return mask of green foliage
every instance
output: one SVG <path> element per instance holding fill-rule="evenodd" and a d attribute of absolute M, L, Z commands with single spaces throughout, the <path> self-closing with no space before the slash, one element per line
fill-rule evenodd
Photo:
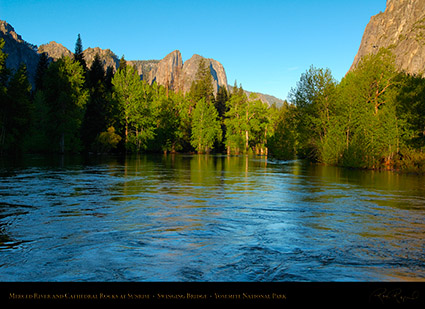
<path fill-rule="evenodd" d="M 10 72 L 8 68 L 7 70 L 6 64 L 7 54 L 3 52 L 3 47 L 4 49 L 5 42 L 3 38 L 0 38 L 0 96 L 1 94 L 5 95 L 7 83 L 10 75 Z"/>
<path fill-rule="evenodd" d="M 121 141 L 122 137 L 115 133 L 115 128 L 111 126 L 105 132 L 101 132 L 96 139 L 96 150 L 101 153 L 105 153 L 109 152 L 114 149 L 116 149 L 118 144 Z"/>
<path fill-rule="evenodd" d="M 43 90 L 36 90 L 33 100 L 33 108 L 31 116 L 32 122 L 31 120 L 30 137 L 27 142 L 27 151 L 31 152 L 38 153 L 48 152 L 52 150 L 52 144 L 49 138 L 48 134 L 50 127 L 49 111 L 49 107 L 46 103 L 45 95 Z"/>
<path fill-rule="evenodd" d="M 403 138 L 407 146 L 420 149 L 425 147 L 425 79 L 419 76 L 407 75 L 402 75 L 400 78 L 400 90 L 397 96 L 397 100 L 399 103 L 397 106 L 397 114 L 399 115 L 400 121 L 404 123 L 404 127 Z"/>
<path fill-rule="evenodd" d="M 228 110 L 225 115 L 226 135 L 226 145 L 228 153 L 233 153 L 238 154 L 244 149 L 245 145 L 245 120 L 244 118 L 246 114 L 247 98 L 242 88 L 234 87 L 233 92 L 228 102 Z"/>
<path fill-rule="evenodd" d="M 80 128 L 84 115 L 85 107 L 88 97 L 88 92 L 84 87 L 85 78 L 83 69 L 79 62 L 74 61 L 68 57 L 61 57 L 58 61 L 51 63 L 45 75 L 44 84 L 45 89 L 44 93 L 48 111 L 49 126 L 47 134 L 53 145 L 59 145 L 56 149 L 60 152 L 79 152 L 82 148 L 80 134 Z"/>
<path fill-rule="evenodd" d="M 92 151 L 94 147 L 96 148 L 97 144 L 96 140 L 100 133 L 106 130 L 109 125 L 113 125 L 110 113 L 111 113 L 111 99 L 112 93 L 109 86 L 108 87 L 104 69 L 99 56 L 97 53 L 91 67 L 87 72 L 86 77 L 86 87 L 89 92 L 89 98 L 87 104 L 81 129 L 82 131 L 82 140 L 85 151 Z"/>
<path fill-rule="evenodd" d="M 214 102 L 214 97 L 213 78 L 211 74 L 210 68 L 207 61 L 203 57 L 200 61 L 199 66 L 197 73 L 195 77 L 195 81 L 191 84 L 190 95 L 194 102 L 198 102 L 203 98 L 208 102 Z"/>
<path fill-rule="evenodd" d="M 275 108 L 271 111 L 273 116 L 274 114 L 276 118 L 273 122 L 273 134 L 270 139 L 268 144 L 270 149 L 270 152 L 273 157 L 278 158 L 284 160 L 290 160 L 296 157 L 297 140 L 296 121 L 296 107 L 285 102 L 279 109 Z"/>
<path fill-rule="evenodd" d="M 218 119 L 218 113 L 215 107 L 211 102 L 207 102 L 205 98 L 202 98 L 197 104 L 194 111 L 192 125 L 192 130 L 191 143 L 198 153 L 208 153 L 213 146 L 216 139 L 220 140 L 222 136 L 220 123 Z"/>
<path fill-rule="evenodd" d="M 378 54 L 365 57 L 354 71 L 349 74 L 341 84 L 340 96 L 341 100 L 339 104 L 341 113 L 339 121 L 346 133 L 346 153 L 342 165 L 367 168 L 377 168 L 383 164 L 389 165 L 398 151 L 400 140 L 400 124 L 396 112 L 396 97 L 398 89 L 397 74 L 394 64 L 394 59 L 389 51 L 382 49 Z"/>
<path fill-rule="evenodd" d="M 49 62 L 47 53 L 43 52 L 44 53 L 41 53 L 39 57 L 39 61 L 37 66 L 35 78 L 35 89 L 37 90 L 41 90 L 45 87 L 43 87 L 43 83 L 44 75 L 47 70 Z"/>
<path fill-rule="evenodd" d="M 298 147 L 297 152 L 300 157 L 307 158 L 314 161 L 323 161 L 324 159 L 321 155 L 321 149 L 326 145 L 325 138 L 331 125 L 330 121 L 334 111 L 333 101 L 335 99 L 337 83 L 333 77 L 329 69 L 323 70 L 311 66 L 309 70 L 301 76 L 296 88 L 291 89 L 290 95 L 290 99 L 297 108 L 296 118 L 297 126 L 297 130 L 299 134 L 298 141 Z"/>
<path fill-rule="evenodd" d="M 325 164 L 371 169 L 392 168 L 419 170 L 424 168 L 420 161 L 423 157 L 422 150 L 425 145 L 425 127 L 424 123 L 425 109 L 425 83 L 423 78 L 396 72 L 394 55 L 387 49 L 381 49 L 378 53 L 364 57 L 355 70 L 348 73 L 339 84 L 334 81 L 329 71 L 311 67 L 300 79 L 296 88 L 289 93 L 295 109 L 291 114 L 295 115 L 297 155 Z M 272 142 L 273 152 L 283 153 L 280 146 L 291 140 L 293 134 L 285 134 L 281 132 L 290 132 L 279 118 Z"/>
<path fill-rule="evenodd" d="M 11 78 L 7 86 L 7 93 L 2 95 L 2 99 L 0 109 L 2 117 L 1 124 L 0 147 L 0 153 L 10 152 L 14 153 L 22 151 L 22 148 L 27 137 L 27 132 L 30 126 L 32 107 L 30 96 L 31 85 L 28 80 L 26 66 L 22 64 Z"/>
<path fill-rule="evenodd" d="M 146 83 L 141 81 L 140 77 L 134 67 L 122 63 L 118 71 L 114 76 L 112 81 L 114 94 L 114 97 L 118 104 L 118 111 L 121 116 L 122 124 L 124 128 L 124 140 L 126 149 L 130 151 L 139 151 L 147 148 L 147 142 L 154 138 L 154 122 L 153 111 L 151 107 L 152 102 L 150 99 L 150 90 Z"/>
<path fill-rule="evenodd" d="M 245 143 L 248 148 L 253 149 L 256 154 L 267 154 L 268 152 L 267 143 L 269 138 L 273 132 L 272 129 L 272 116 L 268 105 L 260 100 L 256 94 L 251 94 L 247 102 L 246 110 L 245 115 Z"/>
<path fill-rule="evenodd" d="M 151 146 L 151 150 L 157 151 L 168 152 L 175 152 L 177 148 L 180 148 L 178 144 L 178 133 L 180 122 L 179 115 L 178 100 L 176 100 L 172 97 L 167 97 L 164 95 L 158 98 L 160 99 L 156 103 L 156 130 L 155 139 Z"/>
<path fill-rule="evenodd" d="M 80 34 L 78 34 L 78 35 L 75 46 L 74 56 L 74 60 L 78 62 L 79 62 L 85 72 L 87 70 L 87 66 L 84 58 L 82 42 Z"/>
<path fill-rule="evenodd" d="M 311 66 L 301 77 L 295 88 L 290 93 L 291 104 L 286 102 L 279 108 L 265 104 L 255 95 L 247 96 L 242 87 L 234 87 L 231 94 L 221 87 L 214 98 L 212 74 L 206 60 L 201 61 L 196 78 L 189 93 L 176 92 L 155 83 L 151 85 L 141 79 L 137 71 L 122 58 L 117 73 L 110 68 L 105 71 L 98 55 L 89 70 L 83 69 L 82 47 L 80 36 L 76 45 L 76 59 L 65 57 L 50 63 L 45 55 L 41 55 L 36 77 L 36 89 L 31 94 L 25 66 L 13 73 L 4 66 L 7 55 L 2 52 L 4 41 L 0 39 L 0 151 L 4 153 L 24 151 L 33 152 L 123 152 L 174 152 L 178 151 L 206 153 L 212 150 L 237 154 L 243 153 L 268 154 L 281 159 L 304 158 L 324 164 L 373 169 L 392 168 L 414 172 L 425 171 L 425 79 L 419 76 L 410 76 L 396 71 L 393 56 L 389 50 L 381 49 L 378 53 L 364 57 L 355 70 L 351 71 L 338 83 L 329 71 Z"/>

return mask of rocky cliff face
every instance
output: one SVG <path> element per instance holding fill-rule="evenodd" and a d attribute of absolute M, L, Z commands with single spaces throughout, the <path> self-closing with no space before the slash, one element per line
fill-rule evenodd
<path fill-rule="evenodd" d="M 180 51 L 175 50 L 158 62 L 157 66 L 153 68 L 149 77 L 148 81 L 151 83 L 156 82 L 160 85 L 167 86 L 175 90 L 179 90 L 180 88 L 181 79 L 183 63 L 182 58 Z"/>
<path fill-rule="evenodd" d="M 214 93 L 215 95 L 220 87 L 224 87 L 228 89 L 227 83 L 227 79 L 226 74 L 224 68 L 221 63 L 213 59 L 207 59 L 199 55 L 195 54 L 189 59 L 184 63 L 183 68 L 183 77 L 182 75 L 183 80 L 182 82 L 183 92 L 189 91 L 193 80 L 194 82 L 199 66 L 202 59 L 205 59 L 209 65 L 211 74 L 213 78 L 214 83 L 213 88 L 214 86 Z"/>
<path fill-rule="evenodd" d="M 36 52 L 41 53 L 46 53 L 48 57 L 54 60 L 56 60 L 62 57 L 63 56 L 71 57 L 72 56 L 72 52 L 70 51 L 62 45 L 53 41 L 49 43 L 41 45 Z"/>
<path fill-rule="evenodd" d="M 146 81 L 151 82 L 155 73 L 157 69 L 158 64 L 161 60 L 131 60 L 126 62 L 128 63 L 126 64 L 132 65 L 137 71 L 143 80 L 148 80 Z"/>
<path fill-rule="evenodd" d="M 176 50 L 166 56 L 161 60 L 137 60 L 127 61 L 128 65 L 133 65 L 136 69 L 141 77 L 149 83 L 156 82 L 161 85 L 167 86 L 176 91 L 188 92 L 195 78 L 201 59 L 205 59 L 209 65 L 211 74 L 214 81 L 214 93 L 215 95 L 220 87 L 224 87 L 229 90 L 225 69 L 221 63 L 213 59 L 208 59 L 196 54 L 183 63 L 181 52 Z M 73 53 L 68 49 L 62 45 L 53 41 L 38 47 L 24 41 L 7 22 L 0 20 L 0 38 L 4 38 L 5 42 L 5 46 L 3 50 L 8 56 L 6 63 L 7 67 L 13 70 L 17 69 L 21 63 L 25 63 L 27 67 L 30 82 L 34 85 L 34 78 L 39 59 L 39 54 L 43 53 L 47 53 L 48 57 L 54 61 L 62 57 L 72 57 Z M 110 49 L 93 48 L 88 48 L 83 52 L 88 69 L 92 65 L 95 55 L 98 54 L 104 65 L 105 72 L 108 67 L 112 67 L 115 72 L 118 68 L 119 64 L 119 59 Z M 261 99 L 269 104 L 282 101 L 273 97 L 267 95 L 259 94 Z"/>
<path fill-rule="evenodd" d="M 109 49 L 102 49 L 98 47 L 94 47 L 96 48 L 88 48 L 83 52 L 84 58 L 85 61 L 88 68 L 90 68 L 93 62 L 96 55 L 97 54 L 99 55 L 100 59 L 103 64 L 104 70 L 106 71 L 108 67 L 112 67 L 115 72 L 119 65 L 119 60 L 117 56 Z"/>
<path fill-rule="evenodd" d="M 391 49 L 396 57 L 396 64 L 398 69 L 410 74 L 425 74 L 425 0 L 387 0 L 386 10 L 372 17 L 364 32 L 360 47 L 350 70 L 356 67 L 362 57 L 368 54 L 377 52 L 382 47 Z"/>
<path fill-rule="evenodd" d="M 39 57 L 37 53 L 37 47 L 23 40 L 21 36 L 16 33 L 13 27 L 6 22 L 0 20 L 0 38 L 4 38 L 5 44 L 3 50 L 8 56 L 6 60 L 6 66 L 13 71 L 16 71 L 23 62 L 26 65 L 29 77 L 30 82 L 33 83 Z"/>
<path fill-rule="evenodd" d="M 143 78 L 150 83 L 156 82 L 160 85 L 168 86 L 171 89 L 185 93 L 189 91 L 193 81 L 195 80 L 201 59 L 205 59 L 209 65 L 211 74 L 214 82 L 214 93 L 215 95 L 220 87 L 227 87 L 227 78 L 224 68 L 221 63 L 213 59 L 207 59 L 199 55 L 194 55 L 184 63 L 180 51 L 176 50 L 166 56 L 161 60 L 155 63 L 151 61 L 147 68 L 148 63 L 131 62 L 138 68 L 142 67 L 139 71 L 139 75 L 143 69 L 143 65 L 145 65 L 146 74 L 143 74 Z"/>

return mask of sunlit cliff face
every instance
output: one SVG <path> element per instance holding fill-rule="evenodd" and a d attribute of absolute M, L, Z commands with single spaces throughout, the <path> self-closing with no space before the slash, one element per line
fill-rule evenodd
<path fill-rule="evenodd" d="M 388 0 L 386 10 L 372 17 L 365 30 L 358 53 L 355 58 L 351 69 L 354 69 L 362 57 L 371 53 L 375 53 L 381 48 L 388 48 L 393 52 L 396 57 L 396 66 L 401 70 L 411 74 L 423 74 L 425 71 L 425 2 L 417 0 Z"/>

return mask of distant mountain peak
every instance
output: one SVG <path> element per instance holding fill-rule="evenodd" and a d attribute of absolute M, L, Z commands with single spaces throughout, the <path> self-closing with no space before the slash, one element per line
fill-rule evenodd
<path fill-rule="evenodd" d="M 62 57 L 62 56 L 66 56 L 71 57 L 73 53 L 61 44 L 54 41 L 52 41 L 47 44 L 40 45 L 38 49 L 38 53 L 46 53 L 48 57 L 53 59 L 56 60 Z"/>
<path fill-rule="evenodd" d="M 139 75 L 149 83 L 157 82 L 160 85 L 167 86 L 171 89 L 185 93 L 189 91 L 193 81 L 195 80 L 200 61 L 205 58 L 209 66 L 214 83 L 214 93 L 216 94 L 221 86 L 229 90 L 226 73 L 222 64 L 217 60 L 210 58 L 206 58 L 198 54 L 194 54 L 191 58 L 183 62 L 181 52 L 177 49 L 167 54 L 163 59 L 157 60 L 128 60 L 127 63 L 135 67 Z M 21 63 L 26 63 L 31 83 L 33 83 L 40 53 L 46 53 L 50 59 L 57 60 L 62 57 L 72 57 L 73 53 L 63 45 L 54 41 L 42 45 L 38 48 L 34 45 L 25 42 L 19 34 L 17 34 L 13 27 L 5 21 L 0 21 L 0 37 L 5 38 L 5 46 L 4 51 L 9 55 L 6 64 L 9 68 L 17 69 Z M 83 53 L 87 66 L 90 68 L 96 54 L 98 54 L 104 66 L 105 70 L 109 67 L 116 71 L 119 65 L 119 58 L 109 49 L 102 49 L 98 47 L 93 48 L 89 47 Z M 270 99 L 274 102 L 282 102 L 278 99 L 264 94 L 259 94 L 261 99 L 271 104 Z"/>

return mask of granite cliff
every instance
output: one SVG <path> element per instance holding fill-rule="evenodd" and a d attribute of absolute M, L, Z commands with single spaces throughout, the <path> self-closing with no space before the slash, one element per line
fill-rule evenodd
<path fill-rule="evenodd" d="M 26 65 L 29 78 L 30 82 L 33 83 L 39 57 L 37 53 L 37 46 L 31 44 L 23 40 L 21 36 L 15 32 L 14 28 L 6 22 L 0 20 L 0 38 L 4 39 L 5 43 L 3 50 L 8 56 L 6 60 L 6 67 L 12 70 L 12 71 L 16 71 L 22 63 Z"/>
<path fill-rule="evenodd" d="M 171 89 L 185 93 L 189 91 L 193 81 L 194 81 L 201 59 L 205 59 L 209 65 L 211 74 L 214 82 L 214 93 L 216 94 L 220 87 L 227 87 L 227 78 L 224 68 L 221 63 L 213 59 L 207 59 L 199 55 L 194 55 L 189 59 L 183 63 L 181 52 L 178 49 L 166 55 L 162 60 L 152 61 L 129 61 L 129 63 L 135 66 L 142 78 L 150 83 L 156 82 L 161 85 L 167 86 Z"/>
<path fill-rule="evenodd" d="M 214 93 L 217 94 L 219 87 L 224 87 L 228 90 L 232 88 L 228 86 L 226 73 L 222 64 L 216 60 L 209 58 L 205 58 L 196 54 L 189 59 L 183 62 L 181 53 L 178 49 L 166 55 L 162 60 L 128 60 L 127 63 L 134 66 L 142 79 L 150 83 L 156 82 L 161 85 L 167 86 L 176 91 L 188 92 L 195 78 L 201 59 L 205 59 L 209 66 L 214 83 Z M 53 41 L 38 47 L 23 40 L 21 36 L 17 34 L 13 27 L 6 22 L 0 20 L 0 38 L 5 39 L 5 46 L 3 50 L 8 56 L 6 64 L 9 69 L 16 70 L 22 62 L 27 66 L 30 82 L 33 84 L 40 53 L 46 53 L 51 60 L 55 61 L 63 56 L 72 57 L 73 53 L 61 44 Z M 93 48 L 89 47 L 83 53 L 88 69 L 92 65 L 95 55 L 99 55 L 105 70 L 110 66 L 115 72 L 119 66 L 119 58 L 110 49 L 102 49 L 98 47 Z M 265 102 L 269 104 L 277 103 L 278 105 L 283 101 L 274 97 L 263 94 L 259 94 L 261 99 Z"/>
<path fill-rule="evenodd" d="M 351 70 L 356 67 L 362 57 L 368 54 L 375 53 L 381 48 L 390 48 L 396 57 L 396 66 L 400 70 L 410 74 L 425 74 L 425 0 L 387 0 L 385 12 L 382 12 L 372 17 L 365 30 L 358 52 L 350 69 Z"/>
<path fill-rule="evenodd" d="M 62 57 L 63 56 L 71 57 L 73 55 L 71 51 L 70 51 L 61 44 L 53 41 L 47 44 L 40 45 L 37 51 L 39 54 L 44 53 L 46 53 L 48 57 L 54 60 L 56 60 Z"/>
<path fill-rule="evenodd" d="M 193 81 L 194 81 L 200 63 L 202 59 L 205 59 L 210 69 L 211 74 L 213 78 L 214 95 L 215 95 L 220 87 L 225 87 L 228 91 L 227 84 L 227 77 L 224 68 L 221 63 L 213 59 L 208 59 L 196 54 L 189 59 L 184 63 L 183 68 L 183 78 L 182 82 L 183 92 L 189 91 Z"/>

